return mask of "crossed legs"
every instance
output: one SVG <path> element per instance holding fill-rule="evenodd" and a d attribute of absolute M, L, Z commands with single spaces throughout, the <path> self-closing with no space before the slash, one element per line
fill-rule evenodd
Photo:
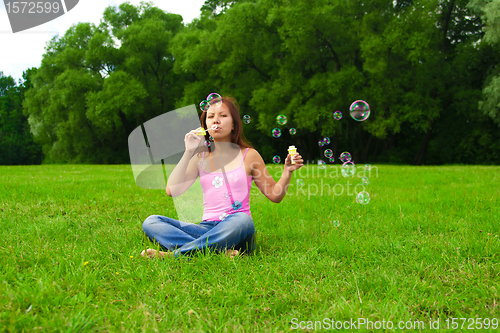
<path fill-rule="evenodd" d="M 218 252 L 225 251 L 228 256 L 232 257 L 245 250 L 249 253 L 253 250 L 255 231 L 253 220 L 245 213 L 240 212 L 227 216 L 223 221 L 204 221 L 199 224 L 188 223 L 175 220 L 164 216 L 156 215 L 149 216 L 143 223 L 143 229 L 145 233 L 151 240 L 159 243 L 161 247 L 169 251 L 158 251 L 153 249 L 149 249 L 140 253 L 144 256 L 161 258 L 172 255 L 178 257 L 199 250 L 203 251 L 209 248 Z"/>

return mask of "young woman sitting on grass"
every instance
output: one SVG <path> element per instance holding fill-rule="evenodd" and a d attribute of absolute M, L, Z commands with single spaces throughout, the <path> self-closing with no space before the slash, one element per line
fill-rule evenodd
<path fill-rule="evenodd" d="M 158 242 L 160 246 L 169 251 L 158 251 L 151 248 L 141 252 L 142 256 L 157 257 L 188 255 L 198 250 L 204 251 L 207 247 L 217 252 L 225 251 L 231 257 L 243 251 L 251 252 L 254 248 L 255 229 L 250 210 L 249 199 L 252 179 L 261 192 L 271 201 L 277 203 L 281 202 L 285 195 L 293 172 L 303 166 L 303 159 L 298 153 L 293 156 L 295 164 L 291 164 L 291 155 L 287 154 L 281 179 L 276 183 L 269 173 L 260 154 L 248 144 L 244 136 L 238 108 L 234 99 L 230 97 L 222 97 L 222 103 L 214 103 L 207 110 L 202 112 L 200 119 L 202 127 L 185 134 L 185 152 L 169 177 L 166 188 L 167 195 L 174 197 L 181 195 L 192 185 L 199 175 L 203 192 L 204 210 L 202 221 L 198 224 L 182 222 L 168 217 L 157 215 L 150 216 L 143 222 L 143 230 L 150 240 Z M 203 144 L 203 128 L 208 130 L 206 137 L 212 135 L 213 141 L 208 148 Z"/>

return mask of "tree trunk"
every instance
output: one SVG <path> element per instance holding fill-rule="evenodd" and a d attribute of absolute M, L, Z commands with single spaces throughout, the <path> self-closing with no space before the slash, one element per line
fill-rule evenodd
<path fill-rule="evenodd" d="M 368 142 L 364 150 L 363 158 L 363 162 L 366 163 L 368 159 L 368 156 L 369 150 L 373 137 L 371 134 L 368 140 Z"/>
<path fill-rule="evenodd" d="M 443 27 L 442 44 L 442 51 L 443 55 L 446 53 L 447 49 L 447 34 L 449 27 L 453 10 L 454 8 L 455 0 L 451 0 L 445 19 L 445 23 Z"/>
<path fill-rule="evenodd" d="M 350 139 L 351 145 L 351 151 L 350 151 L 352 158 L 352 160 L 358 162 L 359 158 L 358 157 L 358 150 L 355 143 L 356 135 L 356 128 L 354 128 L 352 132 L 354 132 L 353 133 Z"/>
<path fill-rule="evenodd" d="M 381 140 L 382 139 L 377 139 L 377 141 L 375 149 L 373 156 L 373 160 L 375 161 L 376 159 L 380 144 Z"/>
<path fill-rule="evenodd" d="M 336 133 L 335 136 L 333 140 L 333 155 L 332 155 L 336 160 L 338 157 L 338 136 Z"/>
<path fill-rule="evenodd" d="M 421 165 L 422 163 L 423 158 L 425 154 L 432 135 L 432 123 L 431 126 L 427 132 L 423 140 L 419 151 L 414 160 L 414 165 Z"/>
<path fill-rule="evenodd" d="M 127 137 L 131 133 L 133 129 L 130 124 L 126 117 L 126 116 L 120 109 L 118 112 L 118 115 L 121 121 L 126 133 L 127 133 Z"/>
<path fill-rule="evenodd" d="M 310 160 L 311 157 L 310 150 L 306 148 L 309 146 L 305 143 L 303 138 L 299 138 L 296 142 L 300 145 L 296 148 L 298 148 L 298 151 L 303 158 L 305 162 L 309 160 Z"/>

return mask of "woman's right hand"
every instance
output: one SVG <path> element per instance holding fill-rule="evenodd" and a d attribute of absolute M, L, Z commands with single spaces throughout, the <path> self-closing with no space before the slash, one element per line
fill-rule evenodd
<path fill-rule="evenodd" d="M 198 128 L 194 130 L 192 130 L 185 135 L 185 146 L 186 150 L 190 150 L 195 149 L 199 146 L 204 142 L 204 137 L 203 135 L 199 135 L 202 131 L 201 127 Z"/>

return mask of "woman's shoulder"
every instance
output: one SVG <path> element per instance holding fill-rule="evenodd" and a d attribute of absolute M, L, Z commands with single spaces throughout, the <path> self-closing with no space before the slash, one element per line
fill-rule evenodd
<path fill-rule="evenodd" d="M 257 150 L 253 149 L 255 148 L 248 147 L 250 148 L 243 148 L 241 149 L 244 154 L 247 149 L 247 151 L 246 156 L 251 157 L 253 157 L 260 156 L 260 155 Z"/>
<path fill-rule="evenodd" d="M 259 152 L 253 148 L 248 148 L 247 155 L 246 153 L 245 161 L 251 165 L 253 162 L 257 162 L 258 163 L 262 161 L 264 161 L 263 160 Z M 245 147 L 244 149 L 246 149 Z M 243 151 L 244 153 L 244 150 Z"/>

